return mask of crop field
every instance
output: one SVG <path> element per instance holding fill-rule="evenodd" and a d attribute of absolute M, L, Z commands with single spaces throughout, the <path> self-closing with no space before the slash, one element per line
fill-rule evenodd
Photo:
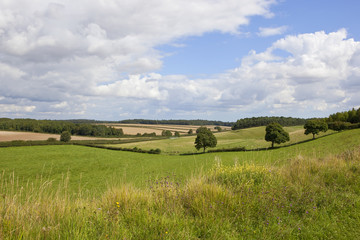
<path fill-rule="evenodd" d="M 25 141 L 48 140 L 46 139 L 50 138 L 54 138 L 58 140 L 60 140 L 60 134 L 49 134 L 41 133 L 27 132 L 7 131 L 0 131 L 0 142 L 11 141 L 18 141 L 16 140 Z M 72 140 L 90 140 L 103 139 L 105 140 L 109 138 L 100 138 L 90 137 L 76 136 L 72 136 Z"/>
<path fill-rule="evenodd" d="M 177 131 L 182 135 L 183 135 L 187 134 L 190 129 L 191 129 L 195 132 L 197 128 L 201 127 L 200 126 L 190 125 L 176 125 L 156 124 L 158 125 L 150 124 L 106 124 L 107 126 L 111 126 L 117 128 L 122 128 L 124 132 L 124 134 L 132 135 L 136 135 L 138 133 L 142 134 L 147 133 L 151 133 L 155 132 L 157 135 L 161 135 L 162 131 L 164 130 L 168 130 L 172 132 L 174 135 L 175 131 Z M 211 129 L 211 130 L 215 132 L 217 131 L 217 130 L 213 128 L 217 126 L 214 125 L 208 125 L 207 127 Z M 224 130 L 231 130 L 231 127 L 225 126 L 219 126 Z"/>
<path fill-rule="evenodd" d="M 181 156 L 165 154 L 156 155 L 117 151 L 72 145 L 20 147 L 0 148 L 0 239 L 186 239 L 356 239 L 360 232 L 360 128 L 331 134 L 297 144 L 268 150 L 240 152 L 223 152 Z M 221 146 L 238 146 L 254 147 L 269 146 L 263 139 L 265 132 L 261 127 L 257 128 L 215 133 Z M 285 129 L 290 132 L 292 143 L 310 140 L 312 136 L 305 136 L 300 126 Z M 164 140 L 147 141 L 150 148 L 157 148 Z M 195 136 L 167 140 L 184 141 L 188 138 L 193 145 Z"/>
<path fill-rule="evenodd" d="M 255 128 L 243 129 L 239 130 L 220 132 L 215 133 L 218 143 L 215 149 L 242 147 L 248 149 L 265 148 L 270 147 L 270 143 L 264 140 L 265 132 L 265 127 L 257 127 Z M 161 149 L 163 153 L 168 154 L 191 153 L 197 152 L 194 146 L 194 142 L 196 137 L 195 135 L 192 136 L 183 136 L 179 138 L 174 138 L 159 140 L 155 142 L 141 142 L 113 145 L 105 145 L 111 147 L 140 148 L 145 150 L 149 150 L 155 147 Z M 312 139 L 312 135 L 304 135 L 304 131 L 303 126 L 297 126 L 293 127 L 283 127 L 290 134 L 290 141 L 278 146 L 284 146 Z M 332 131 L 328 131 L 325 133 L 321 133 L 319 136 L 327 135 L 333 133 Z"/>

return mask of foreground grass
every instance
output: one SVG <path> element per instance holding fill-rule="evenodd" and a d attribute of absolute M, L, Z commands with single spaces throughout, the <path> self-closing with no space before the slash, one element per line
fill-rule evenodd
<path fill-rule="evenodd" d="M 68 195 L 68 178 L 64 178 L 55 190 L 50 181 L 42 180 L 39 188 L 32 188 L 30 184 L 26 189 L 16 186 L 16 177 L 2 178 L 0 186 L 0 239 L 356 239 L 360 234 L 360 148 L 337 155 L 329 155 L 323 158 L 315 158 L 298 156 L 279 166 L 268 166 L 236 162 L 233 166 L 223 165 L 221 159 L 217 157 L 217 164 L 211 169 L 181 185 L 176 182 L 176 177 L 170 176 L 148 182 L 147 187 L 141 189 L 129 184 L 118 187 L 110 187 L 98 197 L 86 198 L 79 195 L 76 199 Z"/>

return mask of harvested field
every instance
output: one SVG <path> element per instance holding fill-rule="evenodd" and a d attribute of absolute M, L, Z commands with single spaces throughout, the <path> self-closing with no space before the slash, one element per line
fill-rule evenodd
<path fill-rule="evenodd" d="M 33 141 L 40 140 L 46 140 L 49 138 L 55 138 L 60 141 L 60 134 L 47 134 L 41 133 L 25 132 L 5 131 L 0 131 L 0 142 L 11 141 L 20 140 L 24 141 L 33 140 Z M 76 136 L 72 136 L 71 139 L 74 140 L 95 140 L 104 139 L 108 140 L 108 138 L 100 138 L 90 137 Z"/>
<path fill-rule="evenodd" d="M 135 135 L 138 133 L 142 134 L 147 133 L 151 133 L 155 132 L 157 135 L 161 135 L 162 131 L 165 130 L 169 130 L 173 133 L 176 131 L 183 135 L 189 133 L 187 132 L 191 129 L 195 132 L 197 128 L 201 127 L 200 126 L 190 125 L 171 125 L 161 124 L 157 125 L 151 124 L 106 124 L 107 126 L 111 126 L 117 128 L 122 128 L 125 135 L 126 134 L 131 135 Z M 213 131 L 216 132 L 218 131 L 214 129 L 215 125 L 209 125 L 205 127 L 207 127 Z M 219 126 L 224 130 L 231 130 L 231 127 L 225 126 Z"/>

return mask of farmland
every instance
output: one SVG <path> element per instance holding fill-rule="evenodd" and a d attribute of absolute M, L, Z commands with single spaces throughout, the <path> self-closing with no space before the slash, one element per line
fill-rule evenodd
<path fill-rule="evenodd" d="M 256 127 L 254 128 L 244 129 L 233 131 L 228 131 L 215 133 L 218 143 L 215 149 L 229 148 L 238 147 L 244 147 L 248 149 L 266 148 L 270 146 L 270 144 L 264 140 L 265 127 Z M 174 138 L 158 140 L 157 139 L 156 143 L 152 142 L 140 142 L 116 145 L 106 145 L 112 147 L 126 147 L 131 148 L 135 147 L 147 150 L 153 148 L 155 143 L 157 148 L 161 149 L 163 153 L 168 154 L 191 153 L 197 152 L 194 146 L 194 136 L 183 136 L 179 138 Z M 284 129 L 289 132 L 291 141 L 279 146 L 283 146 L 300 142 L 308 140 L 312 138 L 311 136 L 304 135 L 304 131 L 302 126 L 297 126 L 293 127 L 285 127 Z M 322 136 L 333 133 L 332 131 L 328 131 L 319 135 Z"/>
<path fill-rule="evenodd" d="M 7 131 L 0 131 L 0 142 L 11 141 L 31 141 L 42 140 L 46 140 L 50 138 L 54 138 L 58 140 L 60 140 L 60 135 L 58 134 L 49 134 L 41 133 L 27 132 Z M 72 136 L 73 141 L 74 140 L 88 140 L 105 139 L 109 139 L 107 138 L 98 138 L 92 137 L 76 136 Z"/>
<path fill-rule="evenodd" d="M 0 203 L 0 238 L 13 239 L 63 238 L 82 239 L 253 239 L 343 238 L 353 239 L 360 234 L 360 199 L 359 192 L 360 174 L 360 129 L 325 135 L 314 140 L 304 135 L 302 127 L 288 127 L 292 141 L 289 146 L 263 151 L 209 153 L 194 155 L 170 155 L 176 148 L 180 152 L 191 151 L 195 136 L 185 136 L 175 139 L 168 139 L 135 143 L 142 148 L 161 148 L 164 154 L 154 155 L 110 150 L 71 145 L 0 148 L 0 167 L 1 171 L 0 190 L 2 196 Z M 220 147 L 244 146 L 249 149 L 270 146 L 263 140 L 264 127 L 216 133 Z M 177 148 L 166 142 L 179 143 Z"/>
<path fill-rule="evenodd" d="M 142 134 L 147 133 L 151 133 L 155 132 L 157 136 L 158 135 L 162 135 L 161 134 L 163 130 L 168 130 L 172 132 L 174 135 L 175 131 L 177 131 L 182 135 L 183 135 L 187 134 L 190 129 L 194 131 L 195 132 L 197 128 L 201 127 L 200 126 L 194 125 L 180 125 L 158 124 L 128 124 L 112 123 L 108 123 L 107 126 L 109 126 L 123 129 L 124 133 L 124 134 L 131 135 L 135 135 L 139 133 Z M 215 125 L 207 125 L 206 127 L 210 128 L 214 132 L 218 130 L 214 130 Z M 231 127 L 227 126 L 222 126 L 220 127 L 224 130 L 231 130 Z"/>

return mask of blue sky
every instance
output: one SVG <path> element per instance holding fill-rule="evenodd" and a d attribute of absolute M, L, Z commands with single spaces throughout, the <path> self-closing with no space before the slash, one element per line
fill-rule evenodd
<path fill-rule="evenodd" d="M 182 1 L 151 0 L 125 1 L 108 0 L 50 1 L 41 0 L 33 1 L 20 0 L 0 2 L 0 117 L 50 119 L 82 118 L 104 120 L 118 120 L 132 118 L 163 119 L 205 119 L 235 121 L 240 118 L 259 116 L 324 117 L 332 113 L 360 107 L 360 32 L 358 27 L 360 2 L 355 0 L 228 0 L 220 1 L 204 0 Z"/>
<path fill-rule="evenodd" d="M 158 47 L 159 50 L 165 52 L 174 54 L 164 58 L 164 65 L 159 72 L 162 74 L 191 74 L 195 75 L 214 74 L 238 67 L 240 61 L 243 56 L 247 55 L 249 51 L 254 50 L 261 52 L 282 36 L 316 32 L 318 31 L 333 32 L 343 28 L 347 29 L 349 38 L 360 39 L 359 20 L 360 1 L 351 0 L 319 0 L 313 1 L 305 0 L 297 1 L 292 0 L 288 1 L 280 1 L 272 6 L 271 9 L 275 16 L 271 18 L 265 18 L 261 16 L 252 17 L 249 24 L 244 26 L 240 26 L 239 30 L 243 33 L 239 35 L 225 34 L 218 32 L 205 33 L 201 36 L 189 37 L 178 42 L 185 46 L 181 48 L 173 47 L 171 44 Z M 275 28 L 285 26 L 287 27 L 283 34 L 265 37 L 258 37 L 259 28 Z"/>

